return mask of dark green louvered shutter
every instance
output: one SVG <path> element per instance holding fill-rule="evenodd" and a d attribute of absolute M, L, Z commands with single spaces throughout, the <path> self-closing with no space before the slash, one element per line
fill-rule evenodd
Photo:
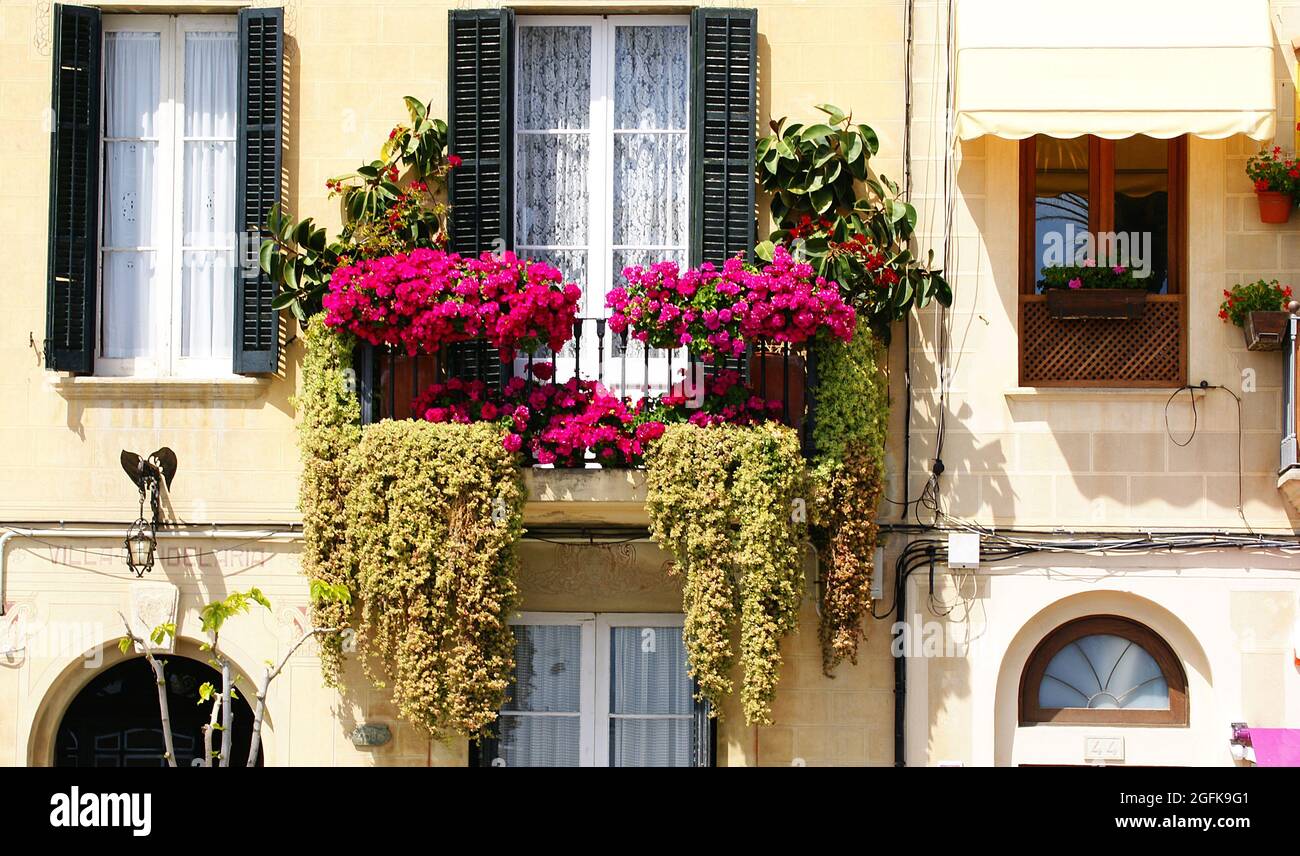
<path fill-rule="evenodd" d="M 513 176 L 511 168 L 513 149 L 513 62 L 514 14 L 511 10 L 454 10 L 449 13 L 448 64 L 448 151 L 460 157 L 462 162 L 449 175 L 450 245 L 454 251 L 467 255 L 510 249 L 513 243 Z M 494 386 L 509 373 L 499 360 L 499 352 L 482 342 L 455 344 L 448 349 L 452 373 L 462 377 L 476 377 Z"/>
<path fill-rule="evenodd" d="M 739 253 L 752 260 L 755 240 L 755 163 L 757 48 L 756 11 L 751 9 L 694 9 L 691 19 L 692 95 L 691 99 L 690 264 L 709 262 L 719 265 Z M 750 358 L 743 356 L 704 366 L 706 378 L 723 369 L 738 371 L 747 383 L 750 375 Z"/>
<path fill-rule="evenodd" d="M 101 13 L 96 9 L 55 4 L 54 11 L 52 114 L 47 303 L 46 368 L 87 374 L 93 370 L 97 281 L 101 38 Z"/>
<path fill-rule="evenodd" d="M 692 154 L 691 161 L 691 264 L 710 262 L 718 265 L 739 252 L 752 259 L 755 231 L 755 172 L 757 11 L 750 9 L 706 8 L 693 10 L 691 21 L 693 93 L 691 103 Z"/>
<path fill-rule="evenodd" d="M 257 267 L 258 248 L 263 237 L 261 229 L 272 206 L 280 200 L 283 72 L 283 8 L 258 8 L 239 11 L 238 36 L 240 54 L 236 210 L 240 249 L 235 275 L 234 330 L 234 371 L 241 374 L 273 374 L 279 369 L 279 314 L 271 307 L 275 293 L 273 281 Z"/>

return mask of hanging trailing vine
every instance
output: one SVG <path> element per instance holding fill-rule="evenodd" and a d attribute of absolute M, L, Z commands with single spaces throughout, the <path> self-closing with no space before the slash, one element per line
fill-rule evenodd
<path fill-rule="evenodd" d="M 351 337 L 338 335 L 324 326 L 319 315 L 306 324 L 302 390 L 294 403 L 302 416 L 298 426 L 302 468 L 300 483 L 300 508 L 303 517 L 304 541 L 301 564 L 314 590 L 321 585 L 350 587 L 351 577 L 346 549 L 345 496 L 341 486 L 345 461 L 360 439 L 359 404 L 346 375 L 352 359 Z M 311 598 L 313 627 L 342 627 L 348 624 L 351 608 L 346 599 Z M 319 639 L 322 668 L 327 685 L 337 686 L 341 675 L 343 635 L 333 634 Z"/>
<path fill-rule="evenodd" d="M 818 384 L 816 388 L 817 420 L 814 429 L 814 477 L 818 487 L 817 512 L 811 538 L 818 551 L 821 605 L 819 630 L 824 672 L 828 675 L 845 659 L 856 664 L 858 645 L 864 637 L 864 620 L 871 607 L 870 591 L 878 532 L 877 514 L 884 483 L 883 465 L 888 414 L 888 388 L 878 363 L 885 352 L 878 341 L 864 331 L 848 343 L 825 341 L 817 345 Z"/>
<path fill-rule="evenodd" d="M 303 468 L 299 498 L 305 528 L 302 564 L 313 589 L 344 586 L 359 604 L 354 640 L 367 675 L 379 685 L 390 684 L 400 715 L 433 735 L 476 733 L 496 719 L 513 666 L 513 636 L 506 620 L 518 604 L 516 543 L 522 532 L 523 489 L 517 458 L 503 447 L 504 428 L 492 424 L 444 425 L 406 421 L 359 427 L 359 406 L 349 375 L 353 337 L 327 329 L 316 316 L 307 324 L 303 387 L 297 400 Z M 315 626 L 345 626 L 353 616 L 346 599 L 312 599 Z M 322 669 L 328 685 L 337 686 L 341 679 L 344 637 L 334 635 L 321 640 Z"/>
<path fill-rule="evenodd" d="M 361 608 L 356 640 L 367 675 L 380 686 L 390 684 L 399 714 L 437 738 L 448 734 L 473 735 L 495 721 L 512 674 L 514 641 L 508 618 L 518 604 L 516 544 L 521 534 L 525 493 L 516 457 L 503 448 L 503 428 L 485 423 L 462 425 L 407 421 L 386 421 L 367 427 L 356 450 L 348 457 L 345 471 L 347 552 L 352 559 Z"/>
<path fill-rule="evenodd" d="M 750 427 L 723 425 L 706 428 L 683 424 L 669 426 L 647 455 L 647 506 L 653 538 L 675 558 L 676 572 L 684 574 L 684 633 L 691 673 L 716 716 L 733 687 L 730 671 L 737 661 L 733 640 L 739 623 L 739 662 L 743 670 L 741 705 L 747 723 L 771 724 L 771 707 L 781 663 L 780 642 L 796 625 L 804 588 L 802 560 L 806 530 L 800 510 L 809 486 L 796 432 L 783 426 L 768 423 Z"/>

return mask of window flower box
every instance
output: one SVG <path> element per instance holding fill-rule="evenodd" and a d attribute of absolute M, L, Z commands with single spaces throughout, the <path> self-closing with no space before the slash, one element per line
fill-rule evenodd
<path fill-rule="evenodd" d="M 1247 314 L 1242 328 L 1248 351 L 1276 351 L 1281 349 L 1291 314 L 1285 311 L 1252 311 Z"/>
<path fill-rule="evenodd" d="M 1056 319 L 1136 320 L 1141 318 L 1145 309 L 1147 294 L 1145 289 L 1118 288 L 1114 289 L 1050 289 L 1045 292 L 1049 317 Z"/>

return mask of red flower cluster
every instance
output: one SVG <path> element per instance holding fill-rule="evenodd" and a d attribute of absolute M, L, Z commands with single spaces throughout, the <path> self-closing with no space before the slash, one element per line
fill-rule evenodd
<path fill-rule="evenodd" d="M 1247 160 L 1246 173 L 1257 192 L 1273 191 L 1296 195 L 1300 192 L 1300 164 L 1293 155 L 1283 153 L 1282 147 L 1275 146 L 1270 150 L 1265 148 Z"/>
<path fill-rule="evenodd" d="M 1218 317 L 1225 322 L 1230 322 L 1243 327 L 1248 313 L 1259 311 L 1284 311 L 1293 296 L 1292 286 L 1283 286 L 1276 280 L 1266 281 L 1262 279 L 1253 283 L 1236 285 L 1230 290 L 1223 290 L 1224 300 L 1221 304 Z"/>
<path fill-rule="evenodd" d="M 723 370 L 706 380 L 703 400 L 693 404 L 678 388 L 644 408 L 648 418 L 663 423 L 678 423 L 687 422 L 702 427 L 724 424 L 748 426 L 779 418 L 783 408 L 781 400 L 766 400 L 742 385 L 739 373 L 733 370 Z"/>
<path fill-rule="evenodd" d="M 623 269 L 628 285 L 610 290 L 606 304 L 613 310 L 609 323 L 615 334 L 630 331 L 634 337 L 654 348 L 688 347 L 706 362 L 712 362 L 715 355 L 740 356 L 748 343 L 768 341 L 802 344 L 824 330 L 846 341 L 852 337 L 856 322 L 854 310 L 844 303 L 835 284 L 815 276 L 811 265 L 795 262 L 785 247 L 776 247 L 772 263 L 761 270 L 748 269 L 739 257 L 727 260 L 720 272 L 711 263 L 681 272 L 675 262 L 661 262 L 645 268 L 639 266 Z"/>
<path fill-rule="evenodd" d="M 788 236 L 790 240 L 810 237 L 818 232 L 828 233 L 834 228 L 834 222 L 824 218 L 815 221 L 808 215 L 803 215 L 798 224 L 789 229 Z"/>
<path fill-rule="evenodd" d="M 370 344 L 400 346 L 410 355 L 434 353 L 448 343 L 484 338 L 508 361 L 518 349 L 531 350 L 543 344 L 558 351 L 571 335 L 581 293 L 577 285 L 563 283 L 561 273 L 550 265 L 522 260 L 509 251 L 498 257 L 488 252 L 475 259 L 430 249 L 417 249 L 412 252 L 363 260 L 336 268 L 323 301 L 328 326 L 345 329 Z"/>
<path fill-rule="evenodd" d="M 759 273 L 745 276 L 747 311 L 741 315 L 741 336 L 750 342 L 771 341 L 795 345 L 807 342 L 824 329 L 831 335 L 844 341 L 852 339 L 856 324 L 856 312 L 843 301 L 835 284 L 815 276 L 812 265 L 796 262 L 784 246 L 776 246 L 771 263 Z"/>
<path fill-rule="evenodd" d="M 445 384 L 432 384 L 411 404 L 414 414 L 431 422 L 501 421 L 509 431 L 502 443 L 508 451 L 523 453 L 529 462 L 566 467 L 583 467 L 587 461 L 587 453 L 591 451 L 596 462 L 606 467 L 626 467 L 640 464 L 647 444 L 664 433 L 663 423 L 642 418 L 641 407 L 629 408 L 622 399 L 608 393 L 599 383 L 574 378 L 563 384 L 538 383 L 515 377 L 501 390 L 491 390 L 479 381 L 464 382 L 453 378 Z M 551 364 L 536 364 L 534 374 L 550 376 Z"/>
<path fill-rule="evenodd" d="M 886 267 L 886 255 L 873 245 L 865 234 L 859 233 L 844 242 L 829 242 L 828 247 L 830 256 L 847 256 L 862 272 L 869 281 L 879 288 L 888 288 L 898 284 L 899 276 L 894 267 Z"/>

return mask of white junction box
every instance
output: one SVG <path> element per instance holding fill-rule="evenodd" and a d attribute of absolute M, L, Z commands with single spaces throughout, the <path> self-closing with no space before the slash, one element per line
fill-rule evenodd
<path fill-rule="evenodd" d="M 980 564 L 980 542 L 978 533 L 953 532 L 948 534 L 948 567 L 955 570 L 970 569 L 977 569 Z"/>

